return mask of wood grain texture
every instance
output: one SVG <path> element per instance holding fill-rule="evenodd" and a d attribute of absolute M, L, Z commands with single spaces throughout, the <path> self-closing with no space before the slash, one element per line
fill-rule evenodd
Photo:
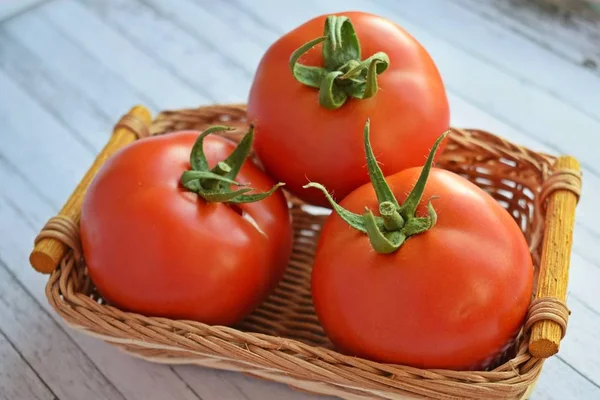
<path fill-rule="evenodd" d="M 21 356 L 8 340 L 6 336 L 0 330 L 0 400 L 22 399 L 41 400 L 52 400 L 56 398 L 50 390 L 40 379 L 31 367 Z"/>
<path fill-rule="evenodd" d="M 61 400 L 88 398 L 114 400 L 123 399 L 122 395 L 116 389 L 96 368 L 86 355 L 76 346 L 59 326 L 39 306 L 23 289 L 13 276 L 8 271 L 4 264 L 0 262 L 0 325 L 4 334 L 24 358 L 33 366 L 40 377 Z M 0 201 L 0 211 L 4 224 L 7 205 L 4 201 Z"/>
<path fill-rule="evenodd" d="M 204 400 L 236 399 L 249 400 L 276 399 L 301 400 L 322 400 L 333 399 L 332 397 L 299 392 L 298 390 L 292 389 L 286 385 L 259 378 L 244 375 L 236 372 L 211 370 L 206 368 L 191 365 L 189 366 L 179 366 L 176 371 L 195 391 Z"/>
<path fill-rule="evenodd" d="M 453 1 L 439 0 L 424 0 L 412 2 L 408 8 L 399 2 L 375 0 L 376 2 L 389 5 L 398 14 L 456 48 L 463 50 L 500 71 L 516 78 L 521 86 L 539 88 L 543 95 L 554 97 L 584 112 L 596 120 L 600 119 L 599 111 L 595 104 L 600 104 L 600 80 L 598 75 L 569 61 L 547 48 L 517 34 L 509 28 L 498 22 L 496 18 L 486 18 L 476 11 L 477 7 L 466 7 Z M 556 79 L 561 76 L 568 76 L 570 79 Z"/>
<path fill-rule="evenodd" d="M 154 59 L 141 51 L 80 4 L 70 0 L 58 0 L 42 6 L 37 9 L 54 27 L 86 50 L 109 70 L 124 79 L 138 91 L 145 94 L 161 109 L 188 107 L 193 104 L 203 104 L 209 102 L 206 98 L 188 86 L 179 78 L 158 65 Z"/>
<path fill-rule="evenodd" d="M 20 0 L 18 1 L 4 1 L 0 2 L 0 21 L 7 19 L 24 12 L 34 7 L 39 4 L 46 0 Z"/>
<path fill-rule="evenodd" d="M 104 135 L 109 134 L 113 124 L 122 114 L 134 104 L 144 104 L 151 110 L 153 114 L 159 111 L 158 107 L 149 97 L 133 88 L 129 83 L 105 67 L 86 50 L 78 45 L 59 31 L 46 19 L 42 15 L 38 9 L 3 23 L 2 27 L 19 46 L 24 48 L 38 59 L 38 63 L 26 67 L 44 71 L 50 75 L 76 89 L 79 95 L 96 105 L 110 120 L 110 124 L 105 125 L 110 130 L 101 132 L 91 131 L 86 134 L 92 136 L 100 133 Z M 83 109 L 76 103 L 72 103 L 69 107 Z M 99 144 L 98 149 L 106 143 L 105 138 Z M 62 101 L 54 100 L 58 105 Z M 55 97 L 64 97 L 60 96 L 60 91 Z"/>
<path fill-rule="evenodd" d="M 517 35 L 524 37 L 541 47 L 546 48 L 583 69 L 587 69 L 592 73 L 600 76 L 600 48 L 597 43 L 600 35 L 600 24 L 587 21 L 571 14 L 571 18 L 564 18 L 557 14 L 542 11 L 531 2 L 524 1 L 486 0 L 452 0 L 455 2 L 486 17 L 487 20 L 504 25 Z"/>
<path fill-rule="evenodd" d="M 574 369 L 566 364 L 557 357 L 552 357 L 545 361 L 542 373 L 530 399 L 533 400 L 555 400 L 578 399 L 592 400 L 597 398 L 600 393 L 600 389 Z"/>
<path fill-rule="evenodd" d="M 580 374 L 600 389 L 600 350 L 597 345 L 598 337 L 600 330 L 600 314 L 573 294 L 574 287 L 567 299 L 571 314 L 569 320 L 569 326 L 567 336 L 561 341 L 561 345 L 558 353 L 555 357 L 566 362 Z"/>
<path fill-rule="evenodd" d="M 571 249 L 577 199 L 576 194 L 568 190 L 560 189 L 549 195 L 545 220 L 545 233 L 543 242 L 541 263 L 537 289 L 536 298 L 543 298 L 548 297 L 555 298 L 563 302 L 566 300 L 567 288 L 569 280 L 569 269 L 571 258 Z M 549 319 L 535 323 L 532 327 L 529 345 L 531 354 L 537 357 L 544 358 L 550 357 L 558 352 L 563 332 L 559 324 Z M 565 156 L 558 159 L 555 167 L 557 170 L 564 169 L 579 172 L 580 168 L 578 161 L 572 157 Z"/>
<path fill-rule="evenodd" d="M 206 8 L 201 6 L 193 0 L 177 0 L 175 8 L 172 3 L 159 0 L 142 0 L 164 16 L 176 21 L 183 28 L 195 36 L 198 41 L 205 41 L 208 37 L 217 45 L 220 52 L 244 68 L 253 75 L 265 49 L 250 38 L 240 34 L 236 24 L 226 23 L 220 15 L 213 13 L 211 7 Z M 251 3 L 253 8 L 260 9 L 260 4 Z"/>
<path fill-rule="evenodd" d="M 7 98 L 11 98 L 11 102 L 2 102 L 0 109 L 0 129 L 1 152 L 10 163 L 18 167 L 21 173 L 29 179 L 38 191 L 60 199 L 55 205 L 60 206 L 72 191 L 83 176 L 87 166 L 91 165 L 93 158 L 91 152 L 72 137 L 52 115 L 46 112 L 29 96 L 0 70 L 0 92 Z M 66 151 L 68 158 L 63 157 Z"/>
<path fill-rule="evenodd" d="M 569 270 L 569 286 L 567 296 L 567 301 L 571 294 L 576 294 L 577 298 L 587 305 L 591 309 L 600 314 L 600 292 L 596 283 L 600 282 L 600 269 L 575 251 L 571 253 L 571 266 Z M 578 238 L 574 235 L 574 242 Z"/>
<path fill-rule="evenodd" d="M 59 121 L 68 126 L 75 140 L 96 153 L 104 146 L 111 132 L 110 126 L 114 123 L 118 116 L 111 117 L 100 107 L 92 103 L 82 90 L 48 67 L 43 58 L 36 55 L 8 33 L 6 29 L 0 25 L 0 66 L 9 78 L 40 103 Z M 76 108 L 77 112 L 73 112 Z"/>
<path fill-rule="evenodd" d="M 170 72 L 179 75 L 192 87 L 211 101 L 237 103 L 245 101 L 251 80 L 251 76 L 246 69 L 241 67 L 237 61 L 225 55 L 220 51 L 218 43 L 207 40 L 200 41 L 196 37 L 149 5 L 131 0 L 114 0 L 110 1 L 94 0 L 83 0 L 82 3 L 109 25 L 118 31 L 146 53 L 151 55 L 154 59 Z"/>

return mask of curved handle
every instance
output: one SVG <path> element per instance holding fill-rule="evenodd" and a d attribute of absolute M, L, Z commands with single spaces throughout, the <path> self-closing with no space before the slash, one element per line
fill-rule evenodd
<path fill-rule="evenodd" d="M 151 122 L 151 112 L 143 106 L 135 106 L 116 124 L 112 135 L 107 143 L 60 211 L 59 216 L 66 218 L 78 226 L 82 203 L 88 187 L 100 168 L 108 158 L 118 150 L 138 138 L 149 134 L 149 126 Z M 47 274 L 52 273 L 67 252 L 68 248 L 66 244 L 55 238 L 47 237 L 38 241 L 30 255 L 29 260 L 33 268 L 39 272 Z"/>
<path fill-rule="evenodd" d="M 558 353 L 560 342 L 565 333 L 568 311 L 565 304 L 567 289 L 576 206 L 579 198 L 581 187 L 581 171 L 579 163 L 574 157 L 564 156 L 558 159 L 555 165 L 553 175 L 545 182 L 541 194 L 541 205 L 548 198 L 545 219 L 545 230 L 542 245 L 542 255 L 535 299 L 530 310 L 528 325 L 532 325 L 529 343 L 529 352 L 536 358 L 546 358 Z"/>

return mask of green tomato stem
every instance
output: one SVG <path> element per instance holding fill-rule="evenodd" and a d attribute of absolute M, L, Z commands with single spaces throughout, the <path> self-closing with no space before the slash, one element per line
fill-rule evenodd
<path fill-rule="evenodd" d="M 381 216 L 383 220 L 383 224 L 386 230 L 390 232 L 400 230 L 404 226 L 405 222 L 403 218 L 398 212 L 398 208 L 393 202 L 385 201 L 379 204 L 379 211 Z"/>
<path fill-rule="evenodd" d="M 344 16 L 331 15 L 326 18 L 323 36 L 314 39 L 304 44 L 294 51 L 290 57 L 289 64 L 294 78 L 299 82 L 310 87 L 319 89 L 319 104 L 328 109 L 336 109 L 342 107 L 349 97 L 360 99 L 366 99 L 374 96 L 378 90 L 377 76 L 384 72 L 389 66 L 389 58 L 384 52 L 378 52 L 365 60 L 361 60 L 361 50 L 360 43 L 350 19 Z M 314 47 L 322 42 L 322 54 L 324 67 L 307 66 L 300 63 L 298 59 Z"/>

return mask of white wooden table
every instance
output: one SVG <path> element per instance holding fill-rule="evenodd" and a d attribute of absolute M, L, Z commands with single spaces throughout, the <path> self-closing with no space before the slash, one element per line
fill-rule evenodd
<path fill-rule="evenodd" d="M 464 0 L 378 1 L 348 0 L 291 2 L 262 0 L 51 0 L 0 21 L 0 399 L 94 399 L 161 400 L 318 398 L 285 387 L 240 375 L 188 366 L 156 365 L 137 360 L 101 342 L 70 330 L 49 307 L 44 295 L 45 277 L 34 272 L 26 261 L 33 239 L 44 222 L 56 213 L 108 137 L 116 120 L 134 104 L 144 104 L 154 111 L 221 102 L 244 102 L 255 68 L 265 48 L 281 34 L 316 14 L 355 8 L 382 14 L 401 24 L 426 46 L 439 66 L 449 91 L 453 125 L 485 129 L 537 150 L 576 155 L 584 169 L 584 193 L 578 209 L 568 304 L 572 311 L 568 334 L 558 355 L 546 363 L 533 399 L 600 399 L 600 213 L 597 202 L 600 197 L 600 68 L 600 29 L 573 18 L 567 25 L 526 7 L 519 8 L 499 0 Z"/>

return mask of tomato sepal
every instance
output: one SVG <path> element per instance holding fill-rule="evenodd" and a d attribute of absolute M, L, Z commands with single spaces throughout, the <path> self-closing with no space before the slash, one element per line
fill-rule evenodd
<path fill-rule="evenodd" d="M 360 43 L 350 19 L 345 16 L 330 15 L 326 18 L 323 36 L 310 40 L 295 50 L 290 57 L 289 65 L 295 79 L 302 84 L 319 89 L 319 104 L 328 109 L 336 109 L 342 107 L 349 97 L 360 99 L 366 99 L 374 96 L 378 90 L 377 76 L 382 73 L 388 68 L 390 61 L 388 55 L 379 51 L 361 62 L 361 52 Z M 324 67 L 309 66 L 301 64 L 299 60 L 302 56 L 321 42 Z"/>
<path fill-rule="evenodd" d="M 416 216 L 417 207 L 421 201 L 437 149 L 451 131 L 445 131 L 436 141 L 433 146 L 414 186 L 404 203 L 400 205 L 387 183 L 374 155 L 370 141 L 370 121 L 367 120 L 363 131 L 365 151 L 369 176 L 379 204 L 379 212 L 381 216 L 376 216 L 367 208 L 362 215 L 355 214 L 339 205 L 332 197 L 323 185 L 312 182 L 304 186 L 304 188 L 317 188 L 322 191 L 335 212 L 348 224 L 361 232 L 366 233 L 373 248 L 376 252 L 383 254 L 389 254 L 398 250 L 409 237 L 423 233 L 434 227 L 437 222 L 437 214 L 431 202 L 438 196 L 430 198 L 427 204 L 428 215 L 423 217 Z"/>
<path fill-rule="evenodd" d="M 250 152 L 254 135 L 254 128 L 252 124 L 248 132 L 225 160 L 217 162 L 215 166 L 210 170 L 204 150 L 204 138 L 210 134 L 221 131 L 230 131 L 235 128 L 217 125 L 208 128 L 197 137 L 190 153 L 190 163 L 191 169 L 183 172 L 180 178 L 181 185 L 187 190 L 195 193 L 209 203 L 219 202 L 240 203 L 247 203 L 260 201 L 271 195 L 285 183 L 277 183 L 269 191 L 250 194 L 245 194 L 254 190 L 254 189 L 236 181 L 234 181 Z M 232 190 L 231 185 L 244 187 L 242 189 Z"/>
<path fill-rule="evenodd" d="M 231 199 L 230 202 L 239 204 L 244 203 L 249 203 L 258 201 L 262 200 L 266 198 L 272 194 L 280 187 L 284 186 L 286 183 L 279 182 L 272 187 L 269 191 L 246 195 L 245 194 L 241 194 Z"/>
<path fill-rule="evenodd" d="M 349 211 L 340 206 L 332 197 L 324 186 L 318 183 L 314 182 L 310 182 L 309 184 L 303 186 L 304 189 L 311 188 L 315 188 L 321 190 L 332 207 L 342 218 L 346 222 L 352 227 L 360 231 L 360 232 L 367 233 L 364 221 L 364 218 L 360 215 Z"/>
<path fill-rule="evenodd" d="M 180 181 L 183 186 L 187 187 L 187 185 L 191 183 L 198 184 L 202 180 L 213 180 L 227 183 L 233 185 L 239 186 L 243 186 L 243 184 L 227 178 L 219 174 L 208 171 L 193 170 L 189 170 L 184 172 L 181 176 Z"/>

